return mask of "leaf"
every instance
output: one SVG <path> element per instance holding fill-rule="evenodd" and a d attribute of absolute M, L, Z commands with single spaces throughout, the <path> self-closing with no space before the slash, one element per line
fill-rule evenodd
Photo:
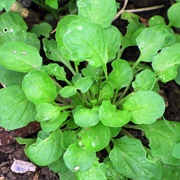
<path fill-rule="evenodd" d="M 83 93 L 87 92 L 91 86 L 92 84 L 93 83 L 91 78 L 89 77 L 83 77 L 79 79 L 75 82 L 74 86 L 78 89 Z"/>
<path fill-rule="evenodd" d="M 31 161 L 40 166 L 46 166 L 57 160 L 62 156 L 64 151 L 62 147 L 61 146 L 62 132 L 59 130 L 57 130 L 53 132 L 45 139 L 40 139 L 39 137 L 35 143 L 25 147 L 25 153 L 26 155 Z"/>
<path fill-rule="evenodd" d="M 51 63 L 49 64 L 41 67 L 43 68 L 40 68 L 48 74 L 52 76 L 55 76 L 57 80 L 66 80 L 66 73 L 63 67 L 58 65 L 59 64 L 53 63 Z"/>
<path fill-rule="evenodd" d="M 75 172 L 80 171 L 84 171 L 91 167 L 92 164 L 94 163 L 96 156 L 95 152 L 86 151 L 76 143 L 70 145 L 65 152 L 63 157 L 66 165 L 71 171 Z"/>
<path fill-rule="evenodd" d="M 92 179 L 92 180 L 94 179 L 103 180 L 107 179 L 105 174 L 106 170 L 106 167 L 104 163 L 100 163 L 97 161 L 95 161 L 93 165 L 88 170 L 81 172 L 77 172 L 76 174 L 78 179 L 84 180 L 87 179 L 88 176 L 88 179 Z"/>
<path fill-rule="evenodd" d="M 122 128 L 123 127 L 109 127 L 110 131 L 110 136 L 113 137 L 117 136 L 120 132 Z"/>
<path fill-rule="evenodd" d="M 53 102 L 56 97 L 57 93 L 56 92 L 56 87 L 53 81 L 46 73 L 41 70 L 35 70 L 31 71 L 25 76 L 23 81 L 22 84 L 23 91 L 24 91 L 26 95 L 29 100 L 36 104 L 39 103 L 48 103 Z"/>
<path fill-rule="evenodd" d="M 92 21 L 91 22 L 99 24 L 104 28 L 106 28 L 110 27 L 112 21 L 115 15 L 116 15 L 117 9 L 116 1 L 114 0 L 79 0 L 77 1 L 78 11 L 78 15 L 84 18 L 87 18 Z"/>
<path fill-rule="evenodd" d="M 131 115 L 131 121 L 136 124 L 151 124 L 157 120 L 158 118 L 162 116 L 165 110 L 165 103 L 163 99 L 160 95 L 155 92 L 151 91 L 138 91 L 134 93 L 132 93 L 125 99 L 125 103 L 123 103 L 123 106 L 124 110 L 128 110 Z"/>
<path fill-rule="evenodd" d="M 75 172 L 72 172 L 72 171 L 68 169 L 68 170 L 63 173 L 58 174 L 61 179 L 62 180 L 77 180 Z"/>
<path fill-rule="evenodd" d="M 180 151 L 179 153 L 180 147 L 180 143 L 178 143 L 174 145 L 173 149 L 172 154 L 175 158 L 180 159 Z"/>
<path fill-rule="evenodd" d="M 21 72 L 28 72 L 35 69 L 40 68 L 42 65 L 42 59 L 37 49 L 25 43 L 21 42 L 10 41 L 5 43 L 0 47 L 0 65 L 10 70 Z"/>
<path fill-rule="evenodd" d="M 95 125 L 99 122 L 99 107 L 97 106 L 93 107 L 92 109 L 84 107 L 80 105 L 81 106 L 77 106 L 73 111 L 73 117 L 76 124 L 82 127 L 94 126 Z"/>
<path fill-rule="evenodd" d="M 54 9 L 58 9 L 58 0 L 46 0 L 45 3 L 50 6 L 50 7 Z"/>
<path fill-rule="evenodd" d="M 102 104 L 99 109 L 99 117 L 101 121 L 105 126 L 116 127 L 121 127 L 128 123 L 129 122 L 131 117 L 130 113 L 126 110 L 117 110 L 116 106 L 111 104 L 112 103 L 108 100 L 104 101 L 103 100 Z"/>
<path fill-rule="evenodd" d="M 162 120 L 160 121 L 158 121 L 153 124 L 149 125 L 143 125 L 137 126 L 141 128 L 140 129 L 144 130 L 146 137 L 149 139 L 150 143 L 149 145 L 151 149 L 153 156 L 156 156 L 160 158 L 163 163 L 171 165 L 176 165 L 180 166 L 180 159 L 175 158 L 172 154 L 173 154 L 173 149 L 176 144 L 180 141 L 180 133 L 179 135 L 180 129 L 180 124 L 177 122 Z"/>
<path fill-rule="evenodd" d="M 180 84 L 180 66 L 177 70 L 177 75 L 175 79 L 175 81 L 179 86 Z"/>
<path fill-rule="evenodd" d="M 24 73 L 17 72 L 8 70 L 2 66 L 0 66 L 0 73 L 1 71 L 0 76 L 0 82 L 5 85 L 7 86 L 16 85 L 21 85 L 22 83 L 22 81 L 25 75 Z"/>
<path fill-rule="evenodd" d="M 180 22 L 178 14 L 180 10 L 180 3 L 179 2 L 174 4 L 168 9 L 167 14 L 169 21 L 169 26 L 173 26 L 179 28 L 180 28 Z"/>
<path fill-rule="evenodd" d="M 122 137 L 122 138 L 115 140 L 113 149 L 111 151 L 109 157 L 115 170 L 119 173 L 125 176 L 134 180 L 145 179 L 149 180 L 154 179 L 160 179 L 162 174 L 161 163 L 157 160 L 150 160 L 145 156 L 147 155 L 145 150 L 140 140 L 134 138 L 130 138 L 126 136 Z"/>
<path fill-rule="evenodd" d="M 166 25 L 165 20 L 162 16 L 158 15 L 154 15 L 156 16 L 151 17 L 148 22 L 148 24 L 150 27 L 160 25 L 164 26 L 162 25 Z"/>
<path fill-rule="evenodd" d="M 120 48 L 121 43 L 122 39 L 122 35 L 118 29 L 114 26 L 110 26 L 109 28 L 104 29 L 105 34 L 107 41 L 107 46 L 108 60 L 112 60 L 115 59 Z"/>
<path fill-rule="evenodd" d="M 61 112 L 59 116 L 56 118 L 49 121 L 42 121 L 40 124 L 41 127 L 43 131 L 47 132 L 51 132 L 56 130 L 57 129 L 62 125 L 65 120 L 66 122 L 66 120 L 69 115 L 67 112 L 63 111 L 64 112 Z"/>
<path fill-rule="evenodd" d="M 73 86 L 67 86 L 63 87 L 59 92 L 60 94 L 63 98 L 67 98 L 72 96 L 76 94 L 77 89 Z"/>
<path fill-rule="evenodd" d="M 155 85 L 156 81 L 156 77 L 155 73 L 148 69 L 146 69 L 142 71 L 136 75 L 135 79 L 136 80 L 132 82 L 132 86 L 135 92 L 136 91 L 141 91 L 152 90 Z"/>
<path fill-rule="evenodd" d="M 105 39 L 105 35 L 103 30 L 102 27 L 96 24 L 92 23 L 86 19 L 79 17 L 75 15 L 69 15 L 71 16 L 67 16 L 60 21 L 57 28 L 56 35 L 56 39 L 59 46 L 65 58 L 76 62 L 80 62 L 86 60 L 90 63 L 89 64 L 95 67 L 104 66 L 106 63 L 108 59 L 107 54 L 107 49 Z"/>
<path fill-rule="evenodd" d="M 11 130 L 17 129 L 25 126 L 30 122 L 34 121 L 36 112 L 34 104 L 29 101 L 26 97 L 20 86 L 14 85 L 15 86 L 10 86 L 6 88 L 0 89 L 0 104 L 1 102 L 0 109 L 0 126 L 1 126 L 6 129 Z"/>
<path fill-rule="evenodd" d="M 128 63 L 127 61 L 120 59 L 113 61 L 112 64 L 113 69 L 111 73 L 109 75 L 107 79 L 107 81 L 109 81 L 115 89 L 119 89 L 118 90 L 122 88 L 127 86 L 131 81 L 133 76 L 132 69 Z"/>
<path fill-rule="evenodd" d="M 175 43 L 175 37 L 171 29 L 165 26 L 155 26 L 153 27 L 145 28 L 136 39 L 136 41 L 141 53 L 139 58 L 140 58 L 141 61 L 146 62 L 152 62 L 152 60 L 153 56 L 157 55 L 158 51 L 159 51 L 165 47 L 169 46 Z"/>
<path fill-rule="evenodd" d="M 109 144 L 110 138 L 110 133 L 109 128 L 105 126 L 101 123 L 98 123 L 97 125 L 90 127 L 84 128 L 79 132 L 78 137 L 79 138 L 78 143 L 84 150 L 95 152 L 99 151 L 103 149 Z"/>
<path fill-rule="evenodd" d="M 52 32 L 52 27 L 49 23 L 45 22 L 40 22 L 42 23 L 33 25 L 32 29 L 31 27 L 31 32 L 37 34 L 38 37 L 43 36 L 47 38 L 49 38 L 50 34 L 51 30 Z"/>
<path fill-rule="evenodd" d="M 0 2 L 0 10 L 1 12 L 3 8 L 7 11 L 8 11 L 12 8 L 11 7 L 15 1 L 16 0 L 7 0 L 9 1 L 5 0 L 7 1 L 3 0 Z"/>
<path fill-rule="evenodd" d="M 60 112 L 61 108 L 53 105 L 49 103 L 39 103 L 41 104 L 37 104 L 36 107 L 37 112 L 36 119 L 37 121 L 41 122 L 46 121 L 50 121 L 56 119 L 60 114 Z"/>
<path fill-rule="evenodd" d="M 176 78 L 177 74 L 177 69 L 180 65 L 180 59 L 179 61 L 180 51 L 180 43 L 177 43 L 169 47 L 164 48 L 160 53 L 153 58 L 152 66 L 155 72 L 158 76 L 161 81 L 165 83 L 172 80 Z"/>

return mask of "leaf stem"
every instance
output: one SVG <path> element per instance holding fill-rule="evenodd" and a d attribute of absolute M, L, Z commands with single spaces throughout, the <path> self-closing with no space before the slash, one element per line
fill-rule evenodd
<path fill-rule="evenodd" d="M 134 136 L 123 128 L 121 131 L 122 134 L 127 136 L 131 138 L 134 138 Z"/>

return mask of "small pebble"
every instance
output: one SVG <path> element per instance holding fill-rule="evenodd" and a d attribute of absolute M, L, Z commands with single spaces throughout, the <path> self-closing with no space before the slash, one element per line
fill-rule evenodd
<path fill-rule="evenodd" d="M 12 173 L 13 172 L 18 173 L 22 173 L 20 174 L 25 173 L 28 171 L 32 171 L 32 172 L 36 171 L 36 167 L 33 163 L 26 161 L 18 160 L 14 160 L 14 161 L 11 166 Z"/>

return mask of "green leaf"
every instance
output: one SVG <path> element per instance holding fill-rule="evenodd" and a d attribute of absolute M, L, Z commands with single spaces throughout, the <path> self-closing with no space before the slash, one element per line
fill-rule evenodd
<path fill-rule="evenodd" d="M 46 0 L 45 3 L 50 6 L 50 7 L 54 9 L 58 9 L 58 0 Z"/>
<path fill-rule="evenodd" d="M 118 90 L 122 88 L 127 86 L 131 81 L 133 76 L 132 69 L 127 61 L 120 59 L 113 61 L 112 64 L 113 69 L 111 73 L 109 75 L 107 79 L 107 81 L 109 81 L 115 89 L 119 89 Z"/>
<path fill-rule="evenodd" d="M 107 41 L 107 46 L 108 60 L 112 60 L 115 59 L 120 48 L 121 43 L 122 39 L 122 35 L 118 29 L 114 26 L 110 26 L 109 28 L 104 29 L 105 34 Z"/>
<path fill-rule="evenodd" d="M 105 174 L 106 170 L 106 167 L 104 163 L 100 163 L 97 161 L 95 161 L 93 165 L 88 170 L 81 172 L 77 172 L 76 174 L 78 179 L 83 180 L 88 179 L 86 178 L 93 180 L 94 178 L 94 180 L 96 179 L 101 180 L 105 180 L 107 179 Z"/>
<path fill-rule="evenodd" d="M 92 84 L 93 83 L 91 78 L 89 77 L 83 77 L 79 79 L 75 82 L 74 86 L 78 89 L 83 93 L 87 92 L 91 86 Z"/>
<path fill-rule="evenodd" d="M 53 105 L 49 103 L 39 103 L 41 104 L 37 104 L 36 107 L 37 112 L 36 119 L 36 120 L 40 122 L 53 120 L 57 118 L 60 114 L 60 112 L 61 108 Z"/>
<path fill-rule="evenodd" d="M 67 86 L 63 87 L 59 92 L 60 94 L 63 98 L 67 98 L 72 96 L 76 94 L 77 89 L 73 86 Z"/>
<path fill-rule="evenodd" d="M 72 171 L 68 169 L 68 170 L 63 173 L 58 174 L 61 180 L 77 180 L 75 172 L 72 172 Z"/>
<path fill-rule="evenodd" d="M 75 172 L 80 171 L 84 171 L 90 168 L 91 166 L 94 162 L 96 157 L 96 153 L 94 152 L 86 151 L 76 143 L 73 144 L 69 146 L 64 154 L 63 158 L 66 165 L 71 171 Z"/>
<path fill-rule="evenodd" d="M 162 16 L 158 15 L 156 15 L 154 16 L 149 19 L 148 24 L 150 27 L 160 25 L 166 25 L 165 20 Z"/>
<path fill-rule="evenodd" d="M 127 20 L 128 22 L 128 24 L 126 28 L 127 28 L 127 31 L 125 35 L 122 40 L 122 44 L 123 48 L 124 49 L 130 46 L 134 46 L 137 45 L 136 40 L 136 39 L 138 36 L 146 26 L 143 24 L 139 22 L 139 18 L 140 18 L 139 16 L 133 13 L 125 12 L 123 12 L 121 16 L 121 17 L 123 20 Z"/>
<path fill-rule="evenodd" d="M 180 65 L 180 59 L 179 61 L 180 51 L 180 43 L 177 43 L 169 47 L 164 48 L 160 53 L 153 58 L 152 66 L 155 72 L 158 76 L 161 81 L 165 83 L 172 80 L 176 78 L 177 74 L 177 69 Z"/>
<path fill-rule="evenodd" d="M 49 38 L 50 34 L 51 30 L 52 32 L 52 27 L 49 23 L 45 22 L 40 22 L 42 23 L 33 25 L 32 29 L 31 27 L 31 32 L 37 34 L 38 37 L 43 36 L 47 38 Z"/>
<path fill-rule="evenodd" d="M 53 132 L 47 138 L 43 139 L 38 138 L 36 142 L 36 143 L 30 145 L 25 147 L 25 153 L 26 155 L 31 161 L 40 166 L 46 166 L 57 160 L 62 156 L 64 151 L 62 147 L 61 146 L 62 132 L 59 130 L 57 130 Z"/>
<path fill-rule="evenodd" d="M 8 70 L 2 66 L 0 66 L 0 73 L 1 71 L 0 76 L 0 82 L 5 85 L 7 86 L 16 85 L 21 85 L 22 83 L 22 81 L 25 75 L 24 73 L 17 72 Z"/>
<path fill-rule="evenodd" d="M 25 43 L 21 42 L 10 41 L 5 43 L 0 47 L 0 65 L 1 65 L 10 70 L 21 72 L 28 72 L 35 69 L 40 68 L 42 65 L 42 59 L 37 49 Z"/>
<path fill-rule="evenodd" d="M 67 16 L 60 21 L 57 28 L 56 35 L 56 39 L 60 49 L 65 57 L 69 60 L 71 60 L 76 62 L 80 62 L 86 60 L 90 63 L 89 64 L 95 67 L 104 66 L 108 60 L 106 43 L 105 40 L 105 35 L 103 30 L 102 27 L 96 24 L 92 23 L 86 19 L 73 15 L 69 15 L 71 16 Z"/>
<path fill-rule="evenodd" d="M 180 159 L 175 158 L 173 155 L 173 150 L 177 143 L 178 142 L 180 141 L 180 133 L 179 135 L 180 129 L 180 124 L 177 122 L 162 120 L 160 121 L 158 121 L 153 124 L 149 125 L 139 125 L 140 129 L 144 130 L 146 137 L 149 139 L 150 143 L 149 145 L 151 149 L 152 155 L 155 156 L 159 157 L 163 163 L 172 165 L 176 165 L 180 166 Z"/>
<path fill-rule="evenodd" d="M 173 26 L 179 28 L 180 28 L 180 20 L 178 14 L 180 10 L 180 3 L 176 3 L 174 4 L 169 8 L 167 13 L 169 21 L 169 26 Z"/>
<path fill-rule="evenodd" d="M 178 143 L 174 145 L 173 149 L 172 154 L 175 158 L 180 159 L 180 150 L 179 152 L 180 148 L 180 143 Z"/>
<path fill-rule="evenodd" d="M 142 71 L 136 75 L 135 79 L 136 80 L 132 82 L 132 86 L 135 92 L 136 91 L 142 91 L 151 90 L 153 89 L 156 82 L 156 77 L 155 73 L 148 69 L 146 69 Z"/>
<path fill-rule="evenodd" d="M 99 123 L 96 125 L 91 127 L 83 128 L 78 135 L 79 141 L 78 139 L 78 144 L 85 150 L 95 152 L 99 151 L 103 149 L 109 144 L 110 138 L 110 133 L 109 128 L 105 126 L 101 123 Z"/>
<path fill-rule="evenodd" d="M 17 129 L 25 126 L 30 122 L 34 121 L 36 112 L 34 104 L 29 101 L 26 97 L 20 86 L 18 86 L 14 85 L 6 88 L 0 89 L 0 104 L 1 102 L 0 109 L 0 126 L 1 126 L 6 129 L 11 130 Z"/>
<path fill-rule="evenodd" d="M 123 127 L 109 127 L 110 131 L 110 136 L 113 137 L 117 136 L 120 132 L 122 128 Z"/>
<path fill-rule="evenodd" d="M 158 51 L 159 51 L 165 47 L 169 46 L 175 43 L 175 37 L 172 31 L 173 30 L 168 27 L 164 26 L 155 26 L 153 27 L 145 28 L 136 39 L 137 43 L 138 46 L 141 52 L 140 57 L 139 57 L 141 61 L 148 62 L 152 62 L 152 60 L 153 56 L 157 55 Z"/>
<path fill-rule="evenodd" d="M 180 66 L 177 70 L 177 75 L 175 79 L 176 82 L 179 86 L 180 84 Z"/>
<path fill-rule="evenodd" d="M 96 106 L 91 109 L 89 108 L 84 107 L 80 105 L 81 106 L 77 106 L 73 111 L 73 117 L 76 124 L 82 127 L 94 126 L 95 125 L 99 122 L 99 107 Z"/>
<path fill-rule="evenodd" d="M 53 63 L 49 64 L 44 66 L 43 65 L 41 69 L 47 73 L 48 74 L 52 76 L 55 76 L 57 80 L 66 80 L 66 73 L 63 67 L 62 67 L 55 63 Z"/>
<path fill-rule="evenodd" d="M 109 156 L 113 166 L 116 171 L 125 176 L 134 180 L 145 179 L 149 180 L 156 179 L 160 179 L 162 174 L 162 170 L 160 162 L 157 160 L 150 160 L 146 157 L 147 155 L 145 150 L 140 140 L 134 138 L 130 138 L 126 136 L 124 136 L 114 142 L 114 146 Z"/>
<path fill-rule="evenodd" d="M 59 116 L 56 118 L 49 121 L 42 121 L 40 124 L 41 127 L 43 131 L 47 132 L 51 132 L 54 131 L 60 127 L 65 120 L 66 122 L 66 120 L 69 115 L 67 112 L 63 111 L 64 112 L 61 112 Z"/>
<path fill-rule="evenodd" d="M 16 0 L 1 0 L 0 5 L 0 12 L 3 8 L 7 11 L 9 11 L 11 8 L 13 4 Z"/>
<path fill-rule="evenodd" d="M 157 120 L 158 118 L 162 116 L 165 110 L 165 103 L 163 99 L 158 93 L 151 91 L 138 91 L 134 93 L 132 93 L 125 99 L 125 103 L 123 103 L 123 106 L 124 110 L 128 110 L 131 115 L 131 121 L 136 124 L 151 124 Z"/>
<path fill-rule="evenodd" d="M 57 93 L 56 92 L 56 87 L 53 81 L 46 73 L 41 70 L 32 70 L 34 71 L 30 71 L 24 78 L 22 85 L 23 90 L 25 93 L 28 99 L 34 103 L 46 103 L 53 102 L 56 97 Z"/>
<path fill-rule="evenodd" d="M 77 1 L 78 11 L 78 15 L 84 18 L 87 18 L 92 21 L 91 22 L 99 24 L 104 28 L 110 27 L 112 21 L 115 15 L 116 15 L 117 9 L 116 1 L 114 0 L 79 0 Z"/>
<path fill-rule="evenodd" d="M 131 117 L 130 113 L 126 110 L 117 110 L 116 106 L 111 104 L 112 103 L 108 100 L 104 101 L 103 102 L 99 109 L 99 117 L 101 121 L 105 126 L 116 127 L 121 127 L 128 123 L 129 122 Z"/>

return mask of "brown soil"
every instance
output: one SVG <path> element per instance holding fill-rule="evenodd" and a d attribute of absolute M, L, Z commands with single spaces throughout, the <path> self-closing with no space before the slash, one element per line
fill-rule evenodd
<path fill-rule="evenodd" d="M 37 167 L 36 172 L 29 172 L 22 174 L 13 173 L 10 168 L 12 164 L 15 159 L 28 161 L 28 159 L 25 155 L 23 149 L 25 147 L 15 142 L 14 137 L 20 136 L 25 137 L 32 137 L 37 130 L 39 130 L 39 125 L 36 123 L 32 123 L 26 127 L 20 130 L 12 131 L 7 131 L 0 127 L 0 180 L 58 180 L 58 176 L 52 172 L 46 167 Z M 173 81 L 168 83 L 161 86 L 161 94 L 164 98 L 166 102 L 167 106 L 165 114 L 165 118 L 169 120 L 180 121 L 180 87 Z M 164 15 L 166 14 L 166 11 L 170 4 L 170 1 L 158 0 L 151 0 L 153 1 L 145 0 L 136 0 L 136 4 L 131 0 L 129 0 L 128 7 L 126 8 L 130 9 L 139 8 L 157 5 L 161 4 L 165 4 L 165 8 L 157 10 L 139 13 L 142 18 L 147 20 L 150 17 L 157 14 Z M 40 19 L 39 14 L 35 13 L 35 18 L 29 18 L 29 26 L 33 25 L 32 19 L 35 20 L 36 18 L 39 23 Z M 135 52 L 127 51 L 126 57 L 134 57 Z M 124 30 L 125 28 L 120 26 L 122 25 L 117 21 L 113 24 L 117 24 L 120 29 Z M 33 6 L 29 8 L 33 11 Z M 125 2 L 122 0 L 120 0 L 120 2 Z"/>

